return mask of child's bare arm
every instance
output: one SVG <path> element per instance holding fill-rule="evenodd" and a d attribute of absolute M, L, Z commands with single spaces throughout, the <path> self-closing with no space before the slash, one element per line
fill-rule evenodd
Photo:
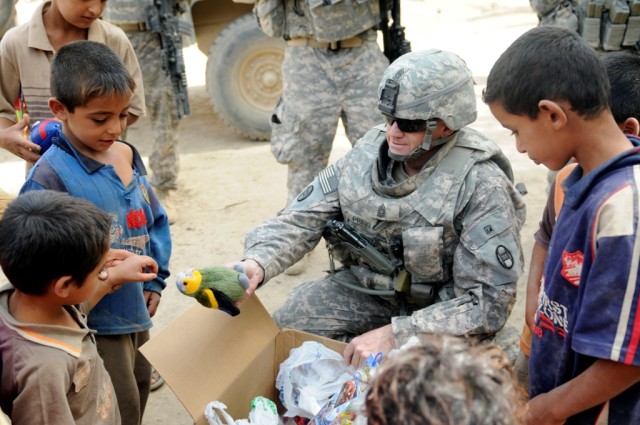
<path fill-rule="evenodd" d="M 597 361 L 580 375 L 547 393 L 540 394 L 528 402 L 525 420 L 526 425 L 540 425 L 563 424 L 570 417 L 578 413 L 603 403 L 609 400 L 640 381 L 640 367 L 601 359 Z"/>
<path fill-rule="evenodd" d="M 538 304 L 538 298 L 541 286 L 541 281 L 543 276 L 545 259 L 546 259 L 547 249 L 539 243 L 535 241 L 532 253 L 530 263 L 529 273 L 527 281 L 525 307 L 525 322 L 533 333 L 533 326 L 535 322 L 535 315 Z"/>
<path fill-rule="evenodd" d="M 108 257 L 105 267 L 100 277 L 100 284 L 95 292 L 89 300 L 89 307 L 92 308 L 103 296 L 116 290 L 123 284 L 127 282 L 146 282 L 155 279 L 157 275 L 158 267 L 157 263 L 151 257 L 138 255 L 122 250 L 111 250 Z"/>

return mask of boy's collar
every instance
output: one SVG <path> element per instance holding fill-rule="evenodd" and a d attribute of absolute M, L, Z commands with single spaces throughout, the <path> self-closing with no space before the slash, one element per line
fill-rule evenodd
<path fill-rule="evenodd" d="M 38 344 L 61 350 L 77 358 L 81 355 L 83 340 L 87 334 L 94 334 L 95 332 L 87 327 L 86 320 L 77 308 L 70 306 L 64 306 L 72 316 L 82 327 L 78 329 L 68 327 L 53 325 L 23 323 L 18 321 L 9 313 L 8 306 L 8 300 L 9 296 L 15 289 L 9 284 L 0 288 L 0 313 L 6 325 L 25 339 Z"/>
<path fill-rule="evenodd" d="M 28 47 L 50 52 L 54 52 L 54 48 L 51 44 L 47 35 L 45 25 L 44 27 L 43 11 L 46 5 L 51 3 L 49 0 L 36 7 L 31 19 L 28 24 L 29 28 L 28 37 Z"/>
<path fill-rule="evenodd" d="M 105 165 L 105 164 L 95 160 L 79 152 L 71 143 L 61 130 L 58 135 L 60 137 L 54 137 L 52 143 L 64 151 L 78 159 L 78 160 L 90 174 L 96 171 Z M 138 175 L 148 175 L 140 154 L 134 146 L 127 142 L 121 140 L 121 142 L 129 146 L 133 152 L 133 165 L 138 171 Z"/>
<path fill-rule="evenodd" d="M 48 37 L 44 23 L 43 14 L 44 8 L 51 5 L 51 1 L 46 1 L 36 7 L 31 19 L 28 24 L 29 28 L 28 37 L 28 47 L 44 51 L 54 52 L 54 49 Z M 96 25 L 97 20 L 89 26 L 86 39 L 106 44 L 106 40 L 104 32 L 100 30 L 100 25 Z"/>

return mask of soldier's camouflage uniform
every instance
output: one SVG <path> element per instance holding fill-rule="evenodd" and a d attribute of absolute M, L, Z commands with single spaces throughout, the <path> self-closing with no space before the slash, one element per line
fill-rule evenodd
<path fill-rule="evenodd" d="M 579 32 L 595 49 L 605 51 L 613 51 L 626 50 L 637 54 L 640 49 L 640 1 L 634 0 L 529 0 L 531 6 L 538 16 L 540 25 L 551 25 L 558 26 Z"/>
<path fill-rule="evenodd" d="M 496 145 L 474 130 L 465 128 L 435 153 L 420 173 L 396 183 L 394 167 L 398 164 L 387 156 L 386 134 L 381 125 L 367 133 L 346 156 L 327 168 L 277 217 L 261 224 L 246 236 L 244 258 L 256 260 L 265 270 L 265 282 L 282 272 L 315 247 L 320 240 L 325 223 L 330 219 L 343 220 L 374 243 L 379 250 L 389 256 L 390 241 L 401 234 L 404 264 L 411 276 L 412 288 L 434 288 L 432 299 L 422 291 L 406 296 L 407 311 L 404 315 L 397 297 L 366 294 L 335 282 L 340 281 L 371 289 L 391 289 L 392 282 L 388 277 L 375 273 L 360 259 L 336 248 L 335 252 L 345 267 L 335 273 L 302 285 L 293 290 L 285 304 L 273 316 L 279 326 L 298 329 L 336 339 L 346 340 L 392 322 L 397 347 L 418 332 L 439 332 L 457 335 L 472 335 L 482 339 L 493 336 L 505 324 L 515 298 L 517 280 L 522 273 L 522 256 L 519 235 L 525 216 L 524 201 L 505 172 L 511 174 L 510 164 Z"/>
<path fill-rule="evenodd" d="M 151 182 L 154 187 L 161 191 L 168 191 L 177 189 L 177 179 L 179 171 L 178 131 L 180 121 L 171 79 L 162 68 L 162 55 L 160 41 L 158 34 L 146 30 L 144 11 L 145 6 L 154 4 L 152 0 L 109 0 L 103 14 L 103 19 L 122 28 L 132 44 L 141 68 L 145 93 L 146 112 L 150 120 L 154 140 L 151 154 L 149 158 L 149 165 L 152 171 Z"/>
<path fill-rule="evenodd" d="M 343 122 L 348 139 L 352 145 L 371 128 L 382 121 L 377 106 L 376 92 L 377 83 L 388 63 L 376 42 L 377 32 L 373 29 L 380 20 L 378 0 L 367 0 L 360 2 L 326 2 L 315 0 L 257 0 L 255 10 L 260 26 L 267 35 L 284 38 L 287 42 L 282 70 L 283 92 L 272 118 L 271 150 L 278 162 L 288 165 L 287 187 L 290 201 L 327 165 L 339 119 Z"/>

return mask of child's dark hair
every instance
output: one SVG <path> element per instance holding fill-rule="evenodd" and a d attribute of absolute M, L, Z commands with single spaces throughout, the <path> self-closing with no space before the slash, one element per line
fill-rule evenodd
<path fill-rule="evenodd" d="M 110 247 L 110 235 L 111 217 L 90 202 L 62 192 L 43 190 L 27 192 L 19 196 L 9 204 L 0 223 L 0 265 L 4 273 L 14 287 L 22 292 L 33 295 L 42 295 L 46 292 L 50 283 L 57 278 L 68 275 L 80 286 L 91 271 L 97 267 Z"/>
<path fill-rule="evenodd" d="M 51 95 L 60 101 L 72 113 L 76 107 L 84 106 L 95 98 L 108 97 L 115 95 L 125 95 L 131 93 L 135 88 L 135 83 L 119 57 L 106 45 L 97 42 L 81 40 L 70 43 L 60 48 L 54 56 L 51 63 Z"/>
<path fill-rule="evenodd" d="M 596 52 L 577 32 L 554 26 L 539 26 L 528 31 L 517 39 L 498 59 L 490 71 L 483 94 L 483 101 L 488 104 L 499 102 L 506 111 L 515 115 L 525 115 L 534 120 L 537 116 L 540 100 L 569 101 L 572 111 L 588 119 L 611 106 L 609 81 L 603 65 Z"/>
<path fill-rule="evenodd" d="M 615 119 L 618 124 L 622 123 L 628 118 L 635 118 L 640 120 L 640 57 L 636 53 L 622 52 L 610 52 L 601 54 L 601 58 L 607 72 L 611 87 L 612 107 L 611 109 Z"/>
<path fill-rule="evenodd" d="M 520 422 L 522 398 L 518 391 L 512 372 L 511 365 L 503 349 L 493 344 L 470 346 L 461 338 L 438 334 L 421 334 L 421 345 L 398 351 L 395 355 L 384 360 L 366 391 L 365 408 L 369 425 L 468 425 L 514 425 Z"/>

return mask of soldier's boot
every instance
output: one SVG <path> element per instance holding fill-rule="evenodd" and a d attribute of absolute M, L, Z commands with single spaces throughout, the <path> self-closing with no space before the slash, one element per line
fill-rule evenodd
<path fill-rule="evenodd" d="M 178 218 L 178 214 L 177 210 L 174 205 L 171 195 L 172 191 L 167 190 L 163 189 L 153 188 L 157 196 L 167 215 L 170 224 L 174 224 Z"/>

